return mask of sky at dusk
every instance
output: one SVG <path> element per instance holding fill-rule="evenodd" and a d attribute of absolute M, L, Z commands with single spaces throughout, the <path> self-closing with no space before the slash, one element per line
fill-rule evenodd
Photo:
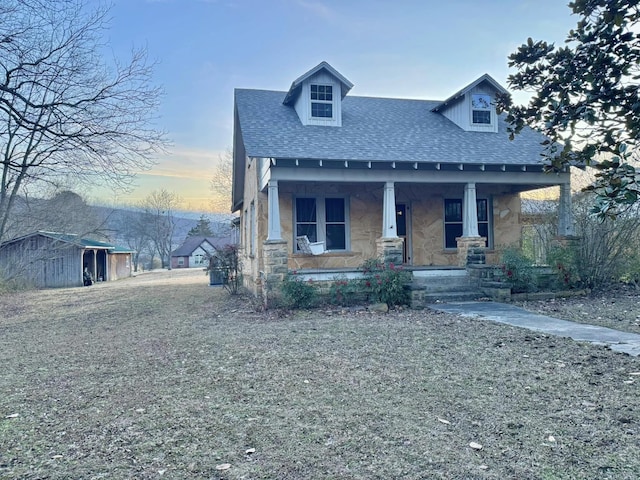
<path fill-rule="evenodd" d="M 156 61 L 155 80 L 165 91 L 159 114 L 158 127 L 166 131 L 171 144 L 168 154 L 159 156 L 156 167 L 137 176 L 137 187 L 129 194 L 95 191 L 94 198 L 110 202 L 137 202 L 156 189 L 162 188 L 179 193 L 187 209 L 204 211 L 210 209 L 212 195 L 209 185 L 217 159 L 231 148 L 233 132 L 233 88 L 253 88 L 287 91 L 293 80 L 322 61 L 328 62 L 355 85 L 348 95 L 427 99 L 445 99 L 486 72 L 507 88 L 509 70 L 507 56 L 530 37 L 561 43 L 577 20 L 563 0 L 404 0 L 389 1 L 367 0 L 112 0 L 111 21 L 107 39 L 115 58 L 126 59 L 133 47 L 146 47 L 151 60 Z M 516 95 L 516 100 L 523 101 L 527 97 Z"/>

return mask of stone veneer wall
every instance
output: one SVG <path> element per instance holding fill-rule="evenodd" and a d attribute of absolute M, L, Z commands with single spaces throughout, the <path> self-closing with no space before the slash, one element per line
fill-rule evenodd
<path fill-rule="evenodd" d="M 253 294 L 257 296 L 261 294 L 262 283 L 259 260 L 262 254 L 262 243 L 266 237 L 264 233 L 266 230 L 262 218 L 261 210 L 266 207 L 266 195 L 258 192 L 257 167 L 257 161 L 250 161 L 247 158 L 247 169 L 245 173 L 244 190 L 244 204 L 242 208 L 240 219 L 240 250 L 239 254 L 242 265 L 243 286 Z M 255 247 L 256 255 L 251 255 L 250 250 L 250 230 L 246 229 L 248 217 L 250 219 L 250 207 L 252 200 L 256 206 L 257 232 L 257 239 Z M 261 204 L 265 204 L 264 208 Z"/>
<path fill-rule="evenodd" d="M 377 257 L 376 243 L 381 234 L 382 218 L 383 184 L 330 184 L 314 183 L 296 184 L 280 182 L 279 189 L 282 236 L 289 256 L 287 265 L 289 269 L 328 268 L 356 268 L 369 258 Z M 330 253 L 317 256 L 293 254 L 293 195 L 303 196 L 334 195 L 345 195 L 349 204 L 350 235 L 351 251 Z M 408 216 L 411 225 L 413 265 L 455 266 L 458 262 L 457 250 L 447 251 L 443 250 L 443 198 L 462 198 L 462 186 L 446 187 L 435 185 L 398 185 L 396 189 L 397 203 L 404 203 L 409 207 Z M 262 279 L 260 274 L 264 269 L 264 262 L 259 262 L 267 232 L 267 194 L 257 191 L 256 165 L 252 164 L 248 169 L 245 178 L 245 205 L 242 212 L 241 225 L 241 242 L 244 247 L 242 257 L 245 286 L 256 295 L 262 290 Z M 494 242 L 496 247 L 518 244 L 521 236 L 520 213 L 520 199 L 517 194 L 501 195 L 494 193 L 492 197 Z M 248 211 L 252 198 L 256 203 L 257 231 L 256 257 L 251 257 L 248 252 L 247 236 L 245 232 L 244 209 Z M 487 253 L 487 263 L 496 263 L 498 254 L 490 249 Z M 479 189 L 480 199 L 490 193 Z"/>
<path fill-rule="evenodd" d="M 382 229 L 382 202 L 383 184 L 377 185 L 361 184 L 357 185 L 335 184 L 309 184 L 298 185 L 282 184 L 279 190 L 282 236 L 289 244 L 289 268 L 294 270 L 313 268 L 358 268 L 365 260 L 376 256 L 376 239 L 380 237 Z M 351 251 L 330 253 L 316 256 L 293 254 L 293 196 L 301 196 L 336 196 L 346 195 L 349 215 Z"/>

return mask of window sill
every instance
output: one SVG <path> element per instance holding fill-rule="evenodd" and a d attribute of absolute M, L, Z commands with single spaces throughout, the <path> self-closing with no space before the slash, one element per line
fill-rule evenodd
<path fill-rule="evenodd" d="M 318 255 L 308 254 L 297 252 L 295 252 L 291 255 L 295 258 L 316 257 L 322 256 L 327 257 L 337 257 L 352 256 L 358 253 L 357 252 L 349 251 L 326 251 L 323 253 Z"/>

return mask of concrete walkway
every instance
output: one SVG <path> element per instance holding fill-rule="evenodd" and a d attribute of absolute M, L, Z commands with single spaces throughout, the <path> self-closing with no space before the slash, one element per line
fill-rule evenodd
<path fill-rule="evenodd" d="M 494 302 L 472 302 L 434 304 L 427 306 L 433 310 L 457 314 L 468 317 L 475 317 L 564 337 L 568 337 L 578 341 L 583 341 L 601 345 L 607 345 L 614 351 L 626 353 L 633 356 L 640 356 L 640 334 L 628 333 L 604 327 L 572 322 L 530 312 L 512 305 Z"/>

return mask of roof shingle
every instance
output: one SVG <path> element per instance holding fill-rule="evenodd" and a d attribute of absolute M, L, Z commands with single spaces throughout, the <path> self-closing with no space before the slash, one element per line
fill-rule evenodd
<path fill-rule="evenodd" d="M 239 121 L 247 156 L 252 157 L 368 161 L 377 161 L 530 165 L 540 164 L 543 136 L 532 129 L 526 129 L 512 141 L 509 140 L 504 114 L 499 117 L 498 133 L 476 132 L 465 131 L 441 114 L 430 110 L 443 102 L 437 101 L 347 96 L 342 100 L 342 127 L 302 125 L 293 107 L 282 105 L 287 92 L 246 89 L 236 89 L 235 97 Z"/>

